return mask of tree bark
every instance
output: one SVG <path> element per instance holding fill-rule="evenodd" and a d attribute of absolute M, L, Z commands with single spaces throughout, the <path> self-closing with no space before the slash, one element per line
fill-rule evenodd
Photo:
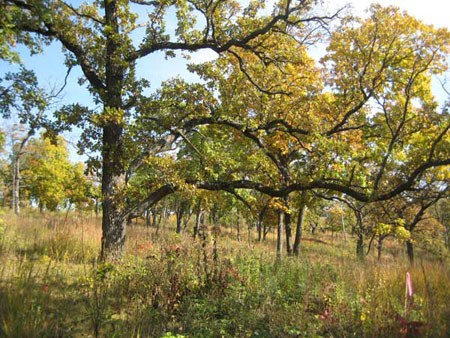
<path fill-rule="evenodd" d="M 290 212 L 285 212 L 284 219 L 284 223 L 286 238 L 286 248 L 287 254 L 288 256 L 292 256 L 292 244 L 291 246 L 292 231 L 291 224 L 292 220 L 292 216 Z M 290 210 L 289 203 L 289 198 L 288 196 L 284 198 L 284 199 L 286 207 Z"/>
<path fill-rule="evenodd" d="M 346 242 L 347 239 L 345 225 L 344 215 L 342 213 L 342 218 L 341 216 L 342 222 L 342 228 L 343 238 Z"/>
<path fill-rule="evenodd" d="M 362 261 L 364 260 L 364 240 L 363 225 L 363 221 L 361 213 L 359 210 L 355 210 L 355 212 L 357 219 L 357 230 L 356 228 L 357 236 L 356 255 L 359 260 Z"/>
<path fill-rule="evenodd" d="M 445 225 L 445 231 L 444 229 L 445 233 L 444 232 L 445 239 L 445 245 L 448 250 L 450 250 L 450 226 Z"/>
<path fill-rule="evenodd" d="M 297 221 L 297 225 L 296 229 L 294 245 L 293 250 L 295 256 L 298 256 L 300 251 L 300 245 L 302 234 L 302 228 L 304 218 L 305 208 L 305 203 L 302 202 L 299 207 L 299 213 Z"/>
<path fill-rule="evenodd" d="M 379 263 L 381 261 L 382 247 L 382 240 L 380 239 L 377 246 L 377 257 Z"/>
<path fill-rule="evenodd" d="M 98 198 L 96 198 L 95 201 L 95 213 L 97 219 L 100 212 L 100 203 Z"/>
<path fill-rule="evenodd" d="M 247 227 L 248 233 L 248 243 L 251 244 L 251 232 L 252 224 L 251 220 L 247 219 L 246 220 Z"/>
<path fill-rule="evenodd" d="M 106 88 L 104 96 L 104 108 L 105 122 L 103 123 L 102 152 L 102 186 L 103 206 L 102 229 L 102 239 L 101 260 L 113 260 L 121 258 L 124 248 L 126 234 L 125 227 L 125 203 L 120 197 L 125 184 L 125 171 L 123 165 L 123 147 L 122 142 L 123 128 L 116 117 L 123 114 L 122 92 L 124 71 L 123 67 L 117 60 L 122 58 L 119 41 L 119 30 L 117 1 L 104 0 L 105 16 L 105 22 L 109 30 L 105 33 L 106 37 L 105 73 L 106 81 Z"/>
<path fill-rule="evenodd" d="M 356 254 L 358 259 L 362 261 L 363 259 L 364 261 L 364 237 L 362 232 L 358 231 L 357 238 Z"/>
<path fill-rule="evenodd" d="M 194 228 L 193 233 L 194 240 L 196 238 L 199 232 L 200 221 L 201 215 L 201 201 L 199 201 L 197 205 L 196 216 Z"/>
<path fill-rule="evenodd" d="M 264 227 L 263 228 L 263 239 L 261 240 L 265 241 L 266 239 L 267 234 L 269 230 L 267 226 L 267 223 L 265 222 L 263 222 Z"/>
<path fill-rule="evenodd" d="M 185 206 L 181 205 L 177 208 L 176 215 L 176 233 L 178 233 L 178 234 L 182 232 L 182 223 L 184 212 L 185 212 L 184 207 Z"/>
<path fill-rule="evenodd" d="M 104 161 L 102 181 L 102 191 L 104 198 L 102 220 L 102 239 L 101 260 L 113 260 L 121 257 L 124 249 L 126 231 L 124 214 L 119 201 L 114 200 L 115 193 L 120 186 L 120 179 L 121 177 L 110 172 L 110 164 L 105 165 L 105 161 Z"/>
<path fill-rule="evenodd" d="M 293 252 L 291 243 L 292 233 L 292 229 L 291 225 L 292 221 L 292 215 L 289 213 L 285 213 L 284 220 L 285 231 L 286 237 L 286 251 L 288 256 L 292 256 Z"/>
<path fill-rule="evenodd" d="M 12 167 L 12 194 L 11 207 L 14 211 L 16 215 L 20 215 L 20 160 L 24 152 L 24 148 L 26 144 L 35 132 L 35 128 L 31 127 L 30 128 L 27 133 L 23 138 L 17 150 L 15 150 L 14 141 L 12 147 L 13 156 Z"/>
<path fill-rule="evenodd" d="M 20 198 L 19 194 L 20 182 L 20 159 L 19 154 L 15 154 L 17 155 L 14 155 L 13 164 L 13 172 L 12 193 L 12 208 L 17 216 L 20 214 Z"/>
<path fill-rule="evenodd" d="M 133 216 L 131 213 L 127 216 L 127 226 L 132 226 Z"/>
<path fill-rule="evenodd" d="M 414 263 L 414 250 L 413 243 L 409 240 L 407 241 L 406 242 L 406 249 L 408 258 L 411 265 L 415 264 Z"/>
<path fill-rule="evenodd" d="M 257 226 L 258 236 L 258 242 L 261 242 L 262 240 L 262 235 L 263 229 L 262 229 L 264 218 L 268 206 L 268 202 L 259 213 L 258 216 Z M 265 228 L 265 225 L 264 226 Z"/>
<path fill-rule="evenodd" d="M 277 237 L 277 261 L 281 262 L 282 260 L 283 243 L 284 217 L 285 213 L 283 211 L 279 211 L 278 214 L 278 218 Z"/>
<path fill-rule="evenodd" d="M 259 216 L 257 223 L 258 238 L 258 242 L 261 242 L 262 240 L 262 220 Z"/>
<path fill-rule="evenodd" d="M 239 243 L 241 240 L 240 230 L 241 222 L 240 216 L 241 215 L 237 214 L 237 239 Z"/>

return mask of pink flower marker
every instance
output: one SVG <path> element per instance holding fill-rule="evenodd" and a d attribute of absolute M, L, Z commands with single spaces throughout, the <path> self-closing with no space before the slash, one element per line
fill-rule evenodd
<path fill-rule="evenodd" d="M 409 272 L 407 272 L 406 275 L 406 281 L 405 300 L 405 312 L 407 315 L 410 309 L 413 304 L 413 289 L 411 276 Z"/>
<path fill-rule="evenodd" d="M 409 272 L 407 272 L 406 275 L 406 280 L 408 292 L 409 297 L 412 297 L 413 295 L 413 288 L 412 283 L 411 276 Z"/>

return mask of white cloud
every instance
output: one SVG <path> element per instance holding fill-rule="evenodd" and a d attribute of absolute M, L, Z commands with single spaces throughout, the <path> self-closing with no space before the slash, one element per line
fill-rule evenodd
<path fill-rule="evenodd" d="M 215 52 L 209 49 L 204 49 L 190 54 L 191 60 L 190 58 L 190 63 L 199 64 L 205 62 L 211 61 L 217 58 L 218 54 Z"/>
<path fill-rule="evenodd" d="M 369 7 L 371 3 L 378 3 L 384 6 L 393 5 L 405 10 L 411 15 L 421 20 L 427 24 L 432 24 L 438 27 L 445 27 L 450 28 L 450 22 L 448 13 L 450 13 L 450 2 L 441 0 L 380 0 L 376 1 L 368 0 L 325 0 L 323 5 L 332 10 L 341 7 L 349 2 L 354 9 L 356 15 L 364 15 L 364 11 Z"/>

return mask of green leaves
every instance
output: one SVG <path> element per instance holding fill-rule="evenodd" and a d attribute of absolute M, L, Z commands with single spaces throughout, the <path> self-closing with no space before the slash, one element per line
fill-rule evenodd
<path fill-rule="evenodd" d="M 80 164 L 73 165 L 69 160 L 69 155 L 67 147 L 64 141 L 60 138 L 57 139 L 58 144 L 53 144 L 47 139 L 42 138 L 40 139 L 33 139 L 26 148 L 27 154 L 24 159 L 24 169 L 22 172 L 24 179 L 24 185 L 28 191 L 27 195 L 39 202 L 39 204 L 51 210 L 64 206 L 67 203 L 74 203 L 81 208 L 94 197 L 93 186 L 93 182 L 84 175 L 84 166 Z"/>

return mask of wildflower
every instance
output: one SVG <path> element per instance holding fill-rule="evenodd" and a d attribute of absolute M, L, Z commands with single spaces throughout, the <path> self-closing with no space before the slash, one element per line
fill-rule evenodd
<path fill-rule="evenodd" d="M 325 320 L 331 322 L 332 320 L 331 316 L 328 310 L 329 309 L 325 309 L 324 313 L 318 317 L 322 320 Z"/>

